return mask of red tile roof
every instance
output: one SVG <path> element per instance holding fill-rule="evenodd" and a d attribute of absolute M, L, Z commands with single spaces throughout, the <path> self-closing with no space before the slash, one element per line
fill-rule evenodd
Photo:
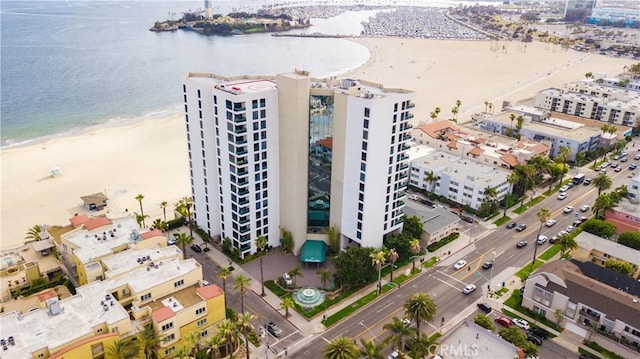
<path fill-rule="evenodd" d="M 210 285 L 206 286 L 197 288 L 197 292 L 205 299 L 208 299 L 223 295 L 223 290 L 219 287 L 215 285 Z"/>
<path fill-rule="evenodd" d="M 320 146 L 324 147 L 330 150 L 332 150 L 332 143 L 333 139 L 332 137 L 328 137 L 318 141 L 316 141 L 316 144 Z"/>
<path fill-rule="evenodd" d="M 165 237 L 162 231 L 157 229 L 154 229 L 154 230 L 142 233 L 139 235 L 141 236 L 143 240 L 159 236 Z"/>
<path fill-rule="evenodd" d="M 72 217 L 69 219 L 72 225 L 77 228 L 78 227 L 79 227 L 88 221 L 89 221 L 89 217 L 87 215 L 81 214 L 83 215 L 76 215 Z"/>
<path fill-rule="evenodd" d="M 457 149 L 457 141 L 454 140 L 447 143 L 447 147 L 450 148 Z"/>
<path fill-rule="evenodd" d="M 509 165 L 513 167 L 519 164 L 519 162 L 516 156 L 510 153 L 507 153 L 500 156 L 500 159 Z"/>
<path fill-rule="evenodd" d="M 477 155 L 476 156 L 481 154 L 485 151 L 479 147 L 475 147 L 469 151 L 468 154 L 475 155 Z"/>
<path fill-rule="evenodd" d="M 168 319 L 173 317 L 176 313 L 169 307 L 164 307 L 160 308 L 153 311 L 151 315 L 154 322 L 159 323 L 160 323 Z"/>
<path fill-rule="evenodd" d="M 51 289 L 49 290 L 41 293 L 37 295 L 39 302 L 44 302 L 49 299 L 56 298 L 58 296 L 54 289 Z"/>
<path fill-rule="evenodd" d="M 85 228 L 89 231 L 105 226 L 113 224 L 112 223 L 112 222 L 109 218 L 102 216 L 100 217 L 95 217 L 84 223 Z"/>
<path fill-rule="evenodd" d="M 433 138 L 437 138 L 439 133 L 448 129 L 456 131 L 460 128 L 452 122 L 447 120 L 442 120 L 444 121 L 439 121 L 428 123 L 417 128 L 418 129 L 424 132 L 428 135 Z"/>

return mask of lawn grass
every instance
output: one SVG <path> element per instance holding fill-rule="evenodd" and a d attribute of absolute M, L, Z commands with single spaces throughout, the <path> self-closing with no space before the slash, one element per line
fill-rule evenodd
<path fill-rule="evenodd" d="M 596 342 L 592 342 L 588 341 L 585 340 L 583 344 L 588 347 L 602 354 L 604 358 L 617 359 L 625 359 L 624 357 L 617 354 L 602 347 L 598 344 Z"/>
<path fill-rule="evenodd" d="M 430 252 L 434 252 L 440 248 L 453 241 L 457 239 L 461 235 L 457 232 L 455 232 L 442 239 L 437 242 L 430 244 L 426 249 Z"/>
<path fill-rule="evenodd" d="M 438 258 L 434 256 L 424 262 L 422 265 L 426 268 L 429 268 L 434 265 L 438 262 Z"/>
<path fill-rule="evenodd" d="M 265 287 L 266 287 L 279 297 L 282 297 L 287 294 L 287 291 L 282 288 L 272 280 L 269 280 L 264 282 Z"/>
<path fill-rule="evenodd" d="M 523 282 L 527 279 L 529 275 L 535 271 L 538 268 L 544 264 L 544 262 L 538 259 L 536 259 L 532 270 L 531 267 L 530 263 L 528 263 L 520 270 L 516 273 L 516 277 L 517 275 Z"/>
<path fill-rule="evenodd" d="M 519 291 L 513 291 L 512 295 L 508 299 L 504 301 L 504 306 L 511 308 L 526 315 L 543 324 L 559 332 L 564 330 L 551 321 L 540 315 L 528 309 L 521 306 L 522 298 L 522 293 Z M 513 317 L 521 317 L 514 313 L 502 308 L 502 312 Z M 534 322 L 529 324 L 535 324 Z"/>
<path fill-rule="evenodd" d="M 499 227 L 500 226 L 506 223 L 512 219 L 508 216 L 503 216 L 505 217 L 501 217 L 492 223 Z"/>
<path fill-rule="evenodd" d="M 561 248 L 559 244 L 553 244 L 553 245 L 541 254 L 538 258 L 545 261 L 549 261 L 552 258 L 558 253 L 560 252 Z"/>
<path fill-rule="evenodd" d="M 541 194 L 530 201 L 525 203 L 524 205 L 514 210 L 515 213 L 520 214 L 524 213 L 526 210 L 536 205 L 548 197 L 544 196 L 546 195 Z"/>
<path fill-rule="evenodd" d="M 326 318 L 324 324 L 327 328 L 334 324 L 347 317 L 359 309 L 365 306 L 374 300 L 378 297 L 376 291 L 372 291 L 372 292 L 362 297 L 350 305 L 345 307 L 332 315 Z M 395 286 L 392 284 L 387 284 L 383 286 L 381 293 L 382 294 L 392 289 Z"/>

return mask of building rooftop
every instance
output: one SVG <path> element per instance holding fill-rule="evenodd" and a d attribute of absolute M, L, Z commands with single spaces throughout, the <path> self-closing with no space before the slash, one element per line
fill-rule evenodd
<path fill-rule="evenodd" d="M 165 260 L 176 259 L 182 259 L 182 250 L 178 247 L 173 245 L 164 247 L 155 247 L 140 249 L 133 249 L 120 252 L 111 256 L 106 257 L 102 259 L 102 264 L 105 268 L 105 272 L 106 278 L 114 278 L 127 273 L 136 268 L 147 266 L 151 263 L 157 263 Z"/>
<path fill-rule="evenodd" d="M 95 326 L 104 323 L 108 325 L 129 318 L 129 314 L 111 295 L 112 290 L 128 284 L 134 294 L 143 292 L 162 283 L 173 280 L 201 267 L 194 258 L 181 261 L 174 259 L 157 263 L 158 267 L 153 269 L 145 267 L 131 271 L 128 275 L 109 280 L 93 282 L 77 288 L 77 295 L 58 301 L 60 307 L 54 305 L 51 310 L 47 309 L 37 309 L 27 313 L 11 312 L 0 316 L 0 338 L 6 338 L 13 335 L 15 342 L 15 346 L 10 346 L 7 352 L 3 353 L 3 357 L 20 358 L 30 357 L 29 353 L 44 347 L 55 348 L 92 333 Z"/>
<path fill-rule="evenodd" d="M 432 234 L 437 232 L 443 228 L 460 221 L 460 217 L 457 215 L 444 208 L 427 208 L 418 210 L 405 206 L 404 211 L 407 215 L 419 217 L 423 223 L 423 230 L 428 233 Z"/>
<path fill-rule="evenodd" d="M 596 250 L 605 253 L 610 256 L 620 259 L 635 265 L 640 265 L 640 251 L 623 245 L 611 240 L 605 239 L 596 235 L 583 231 L 574 238 L 575 241 L 580 248 L 591 251 Z"/>
<path fill-rule="evenodd" d="M 466 359 L 471 357 L 501 359 L 524 358 L 524 353 L 521 349 L 510 343 L 493 333 L 476 324 L 471 320 L 466 319 L 459 325 L 444 337 L 440 339 L 440 343 L 437 350 L 438 354 L 447 359 Z"/>
<path fill-rule="evenodd" d="M 463 159 L 459 156 L 454 155 L 446 152 L 437 151 L 411 160 L 411 154 L 412 150 L 408 151 L 412 166 L 426 167 L 435 170 L 440 173 L 450 174 L 453 177 L 461 178 L 463 177 L 467 180 L 484 188 L 489 185 L 493 186 L 498 182 L 504 181 L 509 175 L 509 171 L 475 162 L 469 159 Z"/>

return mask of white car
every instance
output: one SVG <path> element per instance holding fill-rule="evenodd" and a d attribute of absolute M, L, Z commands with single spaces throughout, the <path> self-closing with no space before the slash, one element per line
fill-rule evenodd
<path fill-rule="evenodd" d="M 537 240 L 537 244 L 540 245 L 544 244 L 548 239 L 549 238 L 543 235 L 540 235 Z"/>
<path fill-rule="evenodd" d="M 419 200 L 419 197 L 417 195 L 411 194 L 413 195 L 409 195 L 408 198 L 415 201 Z"/>
<path fill-rule="evenodd" d="M 464 267 L 467 263 L 467 261 L 465 260 L 460 260 L 454 264 L 454 269 L 458 270 Z"/>
<path fill-rule="evenodd" d="M 548 227 L 551 227 L 557 223 L 558 222 L 554 219 L 550 219 L 544 224 Z"/>
<path fill-rule="evenodd" d="M 568 191 L 569 187 L 570 186 L 564 185 L 559 189 L 559 192 L 563 193 L 567 191 Z"/>
<path fill-rule="evenodd" d="M 590 208 L 590 206 L 588 205 L 583 205 L 580 207 L 580 211 L 583 212 L 587 212 Z"/>
<path fill-rule="evenodd" d="M 529 330 L 530 328 L 529 323 L 525 320 L 518 318 L 514 318 L 516 319 L 512 319 L 513 324 L 524 330 Z"/>
<path fill-rule="evenodd" d="M 397 359 L 401 356 L 400 355 L 398 350 L 393 351 L 388 357 L 387 355 L 387 359 Z"/>
<path fill-rule="evenodd" d="M 567 233 L 571 233 L 575 228 L 574 226 L 570 225 L 568 226 L 567 226 L 565 230 Z"/>
<path fill-rule="evenodd" d="M 567 194 L 566 192 L 562 192 L 557 198 L 559 200 L 563 200 L 567 198 Z"/>
<path fill-rule="evenodd" d="M 574 211 L 574 207 L 572 206 L 568 206 L 562 211 L 566 214 L 570 213 Z"/>
<path fill-rule="evenodd" d="M 284 282 L 286 286 L 290 286 L 294 283 L 293 282 L 289 274 L 288 273 L 284 273 L 282 276 L 283 282 Z"/>
<path fill-rule="evenodd" d="M 471 293 L 476 290 L 476 286 L 473 284 L 469 284 L 465 286 L 462 291 L 465 295 L 467 295 Z"/>

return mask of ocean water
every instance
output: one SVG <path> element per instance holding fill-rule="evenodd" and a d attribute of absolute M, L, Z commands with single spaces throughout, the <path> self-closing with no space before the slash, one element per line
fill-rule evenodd
<path fill-rule="evenodd" d="M 181 17 L 182 12 L 203 8 L 203 1 L 6 1 L 0 2 L 1 65 L 0 116 L 1 132 L 0 145 L 5 147 L 48 136 L 73 133 L 97 125 L 163 117 L 168 114 L 181 112 L 181 78 L 188 72 L 212 72 L 229 76 L 244 74 L 274 75 L 299 69 L 308 70 L 313 77 L 331 76 L 359 66 L 368 60 L 369 52 L 365 47 L 343 39 L 314 39 L 279 37 L 261 34 L 228 37 L 203 35 L 186 31 L 158 33 L 148 31 L 155 21 Z M 361 20 L 371 15 L 370 11 L 354 16 L 342 16 L 332 21 L 322 20 L 314 31 L 329 33 L 358 33 Z M 240 1 L 214 2 L 214 12 L 228 13 L 233 10 L 253 11 L 267 1 Z"/>

